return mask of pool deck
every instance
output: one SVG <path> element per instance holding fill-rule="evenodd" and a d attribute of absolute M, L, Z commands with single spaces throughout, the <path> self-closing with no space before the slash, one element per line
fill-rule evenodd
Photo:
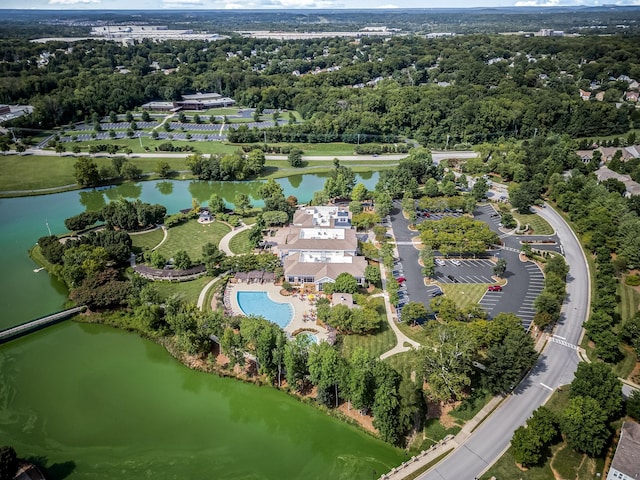
<path fill-rule="evenodd" d="M 294 313 L 292 321 L 283 330 L 291 335 L 296 331 L 303 329 L 307 330 L 316 335 L 319 341 L 328 340 L 328 332 L 325 328 L 318 325 L 315 320 L 304 320 L 305 313 L 315 312 L 315 308 L 306 297 L 303 301 L 299 296 L 284 296 L 280 294 L 282 287 L 269 283 L 260 284 L 242 283 L 227 283 L 227 291 L 231 309 L 234 315 L 244 315 L 237 301 L 237 297 L 236 293 L 239 291 L 253 291 L 266 292 L 269 298 L 276 303 L 289 303 L 293 308 Z"/>

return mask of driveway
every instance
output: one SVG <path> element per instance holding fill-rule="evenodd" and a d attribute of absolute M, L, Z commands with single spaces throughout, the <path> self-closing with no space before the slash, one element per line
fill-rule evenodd
<path fill-rule="evenodd" d="M 462 445 L 426 473 L 417 478 L 431 480 L 449 480 L 470 479 L 478 477 L 502 455 L 509 445 L 513 432 L 531 416 L 532 412 L 546 401 L 558 386 L 570 383 L 579 362 L 576 346 L 580 341 L 582 333 L 582 324 L 586 320 L 590 304 L 590 282 L 588 266 L 578 240 L 559 214 L 548 207 L 536 211 L 555 228 L 565 250 L 567 262 L 570 268 L 567 285 L 567 296 L 563 305 L 561 316 L 551 340 L 547 344 L 531 372 L 516 389 L 473 433 Z"/>

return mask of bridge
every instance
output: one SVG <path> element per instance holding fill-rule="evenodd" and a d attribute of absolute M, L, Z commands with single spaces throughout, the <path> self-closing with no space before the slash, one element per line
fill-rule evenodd
<path fill-rule="evenodd" d="M 27 334 L 69 318 L 85 310 L 87 306 L 78 306 L 49 315 L 0 331 L 0 343 L 4 343 L 11 340 L 21 337 Z"/>

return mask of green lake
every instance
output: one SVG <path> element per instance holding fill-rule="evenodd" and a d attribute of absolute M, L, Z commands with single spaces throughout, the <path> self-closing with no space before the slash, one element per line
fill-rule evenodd
<path fill-rule="evenodd" d="M 65 322 L 0 346 L 0 444 L 13 444 L 20 456 L 34 458 L 48 469 L 51 479 L 187 479 L 196 478 L 255 479 L 320 478 L 368 479 L 381 474 L 402 461 L 403 453 L 270 387 L 259 387 L 190 370 L 173 359 L 163 348 L 133 334 L 106 327 Z M 225 184 L 191 182 L 146 182 L 99 191 L 73 192 L 37 197 L 0 200 L 0 261 L 4 267 L 0 281 L 1 329 L 62 309 L 67 294 L 64 288 L 43 272 L 37 273 L 26 252 L 43 234 L 64 232 L 63 219 L 87 209 L 94 209 L 112 199 L 123 196 L 166 205 L 170 213 L 190 206 L 192 197 L 204 204 L 214 191 L 231 204 L 236 191 L 252 194 L 258 182 Z M 301 202 L 308 201 L 313 191 L 322 188 L 323 177 L 307 175 L 299 178 L 280 180 L 286 195 L 295 194 Z M 373 189 L 378 174 L 358 179 Z"/>

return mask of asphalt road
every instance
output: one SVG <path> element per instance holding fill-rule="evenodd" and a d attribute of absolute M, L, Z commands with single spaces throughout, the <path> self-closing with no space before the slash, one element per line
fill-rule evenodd
<path fill-rule="evenodd" d="M 464 443 L 441 462 L 418 478 L 428 480 L 471 480 L 479 476 L 502 455 L 509 445 L 513 432 L 529 418 L 533 411 L 543 404 L 557 387 L 571 382 L 578 363 L 578 356 L 574 345 L 578 344 L 582 335 L 582 324 L 586 319 L 590 303 L 590 281 L 587 263 L 576 237 L 558 213 L 548 207 L 536 211 L 554 227 L 565 251 L 565 256 L 570 268 L 567 286 L 568 295 L 552 341 L 548 342 L 533 370 L 514 391 L 480 426 Z"/>

